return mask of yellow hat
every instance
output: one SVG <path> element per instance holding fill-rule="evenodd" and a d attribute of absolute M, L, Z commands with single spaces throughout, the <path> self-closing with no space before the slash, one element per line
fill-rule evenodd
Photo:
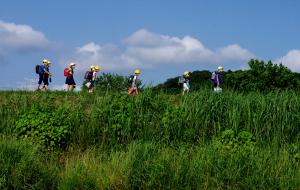
<path fill-rule="evenodd" d="M 100 71 L 101 70 L 100 66 L 97 65 L 96 67 L 95 65 L 93 69 L 96 71 Z"/>
<path fill-rule="evenodd" d="M 141 73 L 140 69 L 136 69 L 135 72 L 135 74 L 140 74 Z"/>
<path fill-rule="evenodd" d="M 224 71 L 223 67 L 219 65 L 217 69 L 219 71 Z"/>
<path fill-rule="evenodd" d="M 187 71 L 182 74 L 185 76 L 189 76 L 190 72 Z"/>

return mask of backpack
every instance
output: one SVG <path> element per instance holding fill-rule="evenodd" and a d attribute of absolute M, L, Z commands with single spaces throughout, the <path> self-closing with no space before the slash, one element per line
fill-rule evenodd
<path fill-rule="evenodd" d="M 36 74 L 40 74 L 40 65 L 36 65 L 35 68 Z"/>
<path fill-rule="evenodd" d="M 71 76 L 70 72 L 68 71 L 70 71 L 69 68 L 65 68 L 64 71 L 64 76 L 67 77 Z"/>
<path fill-rule="evenodd" d="M 178 81 L 178 85 L 182 86 L 184 82 L 185 81 L 183 76 L 179 77 Z"/>
<path fill-rule="evenodd" d="M 211 76 L 211 80 L 214 81 L 216 77 L 216 73 L 214 72 L 212 72 Z"/>
<path fill-rule="evenodd" d="M 84 74 L 84 79 L 87 80 L 92 80 L 93 76 L 93 72 L 91 71 L 86 71 L 85 76 Z"/>
<path fill-rule="evenodd" d="M 132 84 L 133 83 L 134 75 L 131 75 L 128 79 L 128 84 Z"/>

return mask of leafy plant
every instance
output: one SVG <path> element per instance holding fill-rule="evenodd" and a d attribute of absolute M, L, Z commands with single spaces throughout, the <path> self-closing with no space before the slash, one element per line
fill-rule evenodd
<path fill-rule="evenodd" d="M 296 90 L 299 89 L 299 78 L 296 73 L 294 73 L 289 69 L 281 64 L 274 64 L 270 61 L 267 62 L 251 59 L 248 64 L 250 68 L 249 70 L 232 72 L 225 73 L 224 79 L 227 87 L 232 88 L 236 90 L 247 92 L 256 91 L 264 92 L 268 92 L 274 90 L 281 90 L 292 89 Z"/>
<path fill-rule="evenodd" d="M 255 141 L 252 134 L 246 131 L 242 131 L 238 133 L 234 132 L 232 129 L 228 129 L 223 132 L 220 137 L 216 138 L 213 142 L 213 147 L 219 150 L 224 151 L 228 151 L 232 153 L 237 152 L 243 151 L 244 152 L 247 154 L 248 152 L 252 150 L 255 144 Z"/>
<path fill-rule="evenodd" d="M 33 109 L 28 112 L 24 114 L 16 121 L 15 128 L 15 132 L 18 137 L 29 140 L 29 142 L 36 143 L 43 145 L 51 149 L 61 147 L 66 144 L 68 139 L 68 135 L 71 129 L 70 118 L 67 110 L 61 108 L 52 112 L 48 110 L 45 111 L 41 110 Z"/>
<path fill-rule="evenodd" d="M 124 76 L 116 74 L 108 73 L 102 73 L 101 75 L 97 77 L 97 82 L 96 89 L 97 91 L 102 93 L 106 93 L 110 92 L 110 93 L 114 92 L 121 93 L 127 93 L 127 89 L 129 85 L 128 82 L 129 76 Z M 137 86 L 140 88 L 144 88 L 142 86 L 142 81 L 138 79 L 137 82 L 138 82 Z M 85 90 L 88 88 L 84 85 L 82 87 L 83 90 Z M 84 84 L 87 83 L 89 81 L 85 81 Z"/>

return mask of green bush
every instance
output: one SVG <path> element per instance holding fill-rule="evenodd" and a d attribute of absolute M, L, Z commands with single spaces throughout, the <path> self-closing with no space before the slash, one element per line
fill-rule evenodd
<path fill-rule="evenodd" d="M 127 94 L 127 89 L 130 85 L 129 83 L 128 85 L 129 76 L 124 76 L 116 74 L 108 73 L 102 73 L 101 75 L 97 77 L 97 81 L 96 90 L 97 92 L 102 94 L 115 92 L 120 93 Z M 137 84 L 140 89 L 142 89 L 142 81 L 138 79 L 138 84 Z M 87 90 L 87 87 L 84 85 L 82 86 L 82 90 Z M 89 81 L 85 81 L 84 83 L 85 84 Z"/>
<path fill-rule="evenodd" d="M 240 152 L 245 154 L 246 155 L 250 154 L 254 147 L 255 143 L 254 139 L 252 134 L 246 131 L 238 132 L 240 133 L 235 133 L 233 130 L 229 129 L 230 130 L 225 130 L 221 135 L 221 136 L 215 139 L 214 138 L 213 144 L 215 149 L 221 151 L 227 151 L 231 153 L 235 153 Z"/>
<path fill-rule="evenodd" d="M 67 144 L 68 140 L 68 136 L 70 133 L 72 128 L 70 120 L 69 114 L 66 109 L 61 108 L 54 111 L 48 110 L 42 110 L 34 108 L 28 112 L 24 114 L 16 121 L 15 128 L 15 132 L 18 137 L 29 140 L 29 142 L 34 142 L 45 146 L 51 149 L 61 147 Z"/>

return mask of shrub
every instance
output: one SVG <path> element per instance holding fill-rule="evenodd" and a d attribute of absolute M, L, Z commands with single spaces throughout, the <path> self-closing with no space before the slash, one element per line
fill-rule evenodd
<path fill-rule="evenodd" d="M 45 146 L 51 149 L 61 147 L 65 145 L 68 140 L 68 135 L 71 129 L 70 117 L 66 109 L 60 108 L 55 111 L 45 110 L 33 109 L 28 112 L 24 114 L 16 121 L 15 128 L 15 132 L 18 137 L 29 140 L 29 142 L 34 142 Z"/>
<path fill-rule="evenodd" d="M 230 129 L 223 131 L 221 135 L 221 136 L 217 138 L 213 141 L 213 145 L 215 149 L 223 151 L 228 151 L 232 153 L 241 152 L 246 153 L 244 154 L 249 154 L 252 149 L 253 149 L 255 142 L 252 134 L 246 131 L 242 131 L 238 133 L 237 133 Z"/>

